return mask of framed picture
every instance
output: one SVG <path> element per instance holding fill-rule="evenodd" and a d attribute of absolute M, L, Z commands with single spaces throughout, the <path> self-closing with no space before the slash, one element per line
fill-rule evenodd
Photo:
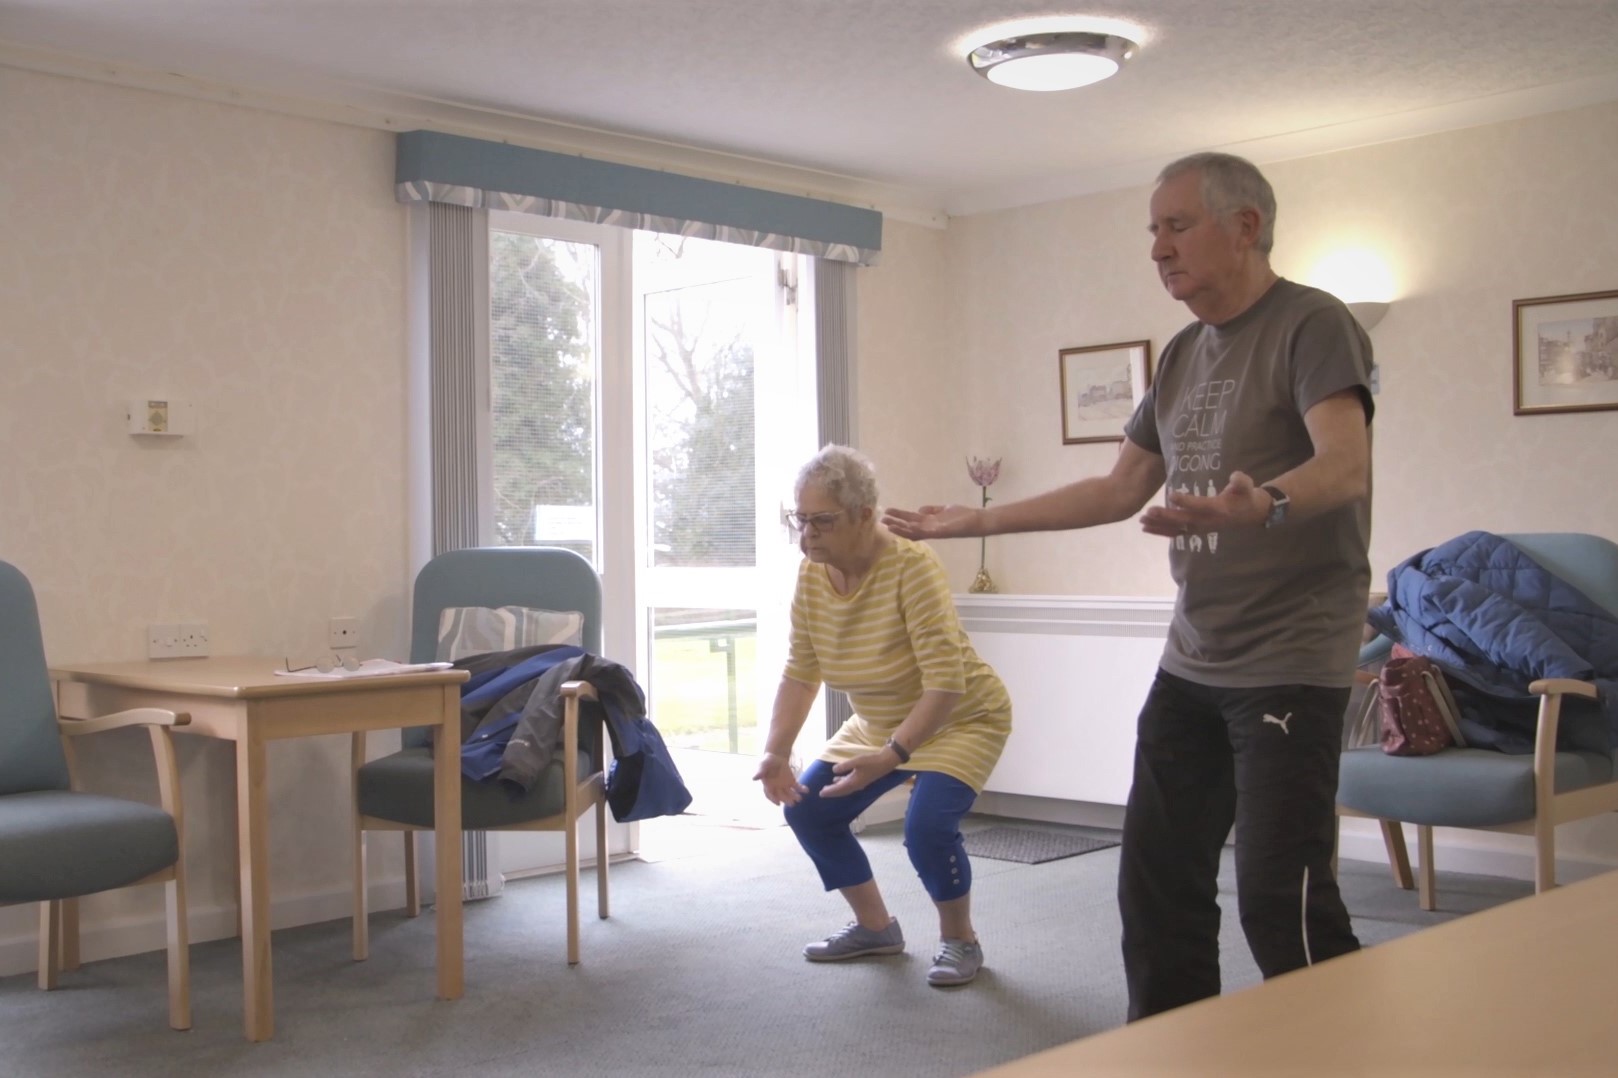
<path fill-rule="evenodd" d="M 1514 329 L 1514 415 L 1618 409 L 1618 291 L 1515 300 L 1513 304 Z"/>
<path fill-rule="evenodd" d="M 1143 397 L 1150 383 L 1151 345 L 1144 341 L 1061 349 L 1059 353 L 1063 444 L 1074 444 L 1123 441 L 1123 426 Z"/>

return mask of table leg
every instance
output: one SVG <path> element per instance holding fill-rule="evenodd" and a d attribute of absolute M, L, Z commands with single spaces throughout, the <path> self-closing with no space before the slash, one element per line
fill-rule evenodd
<path fill-rule="evenodd" d="M 266 799 L 266 745 L 252 722 L 246 722 L 236 743 L 238 852 L 240 875 L 240 906 L 243 965 L 244 1029 L 248 1041 L 267 1041 L 274 1033 L 272 968 L 271 964 Z"/>
<path fill-rule="evenodd" d="M 434 749 L 435 781 L 436 925 L 438 985 L 438 999 L 458 999 L 464 992 L 461 864 L 462 856 L 460 759 L 456 748 L 460 743 L 460 697 L 458 685 L 448 685 L 442 689 L 442 725 Z"/>
<path fill-rule="evenodd" d="M 351 914 L 352 957 L 357 962 L 368 958 L 368 916 L 366 854 L 366 838 L 361 819 L 358 801 L 359 770 L 365 761 L 366 749 L 366 733 L 362 731 L 351 734 L 349 809 L 351 833 L 351 850 L 353 881 L 352 907 Z"/>

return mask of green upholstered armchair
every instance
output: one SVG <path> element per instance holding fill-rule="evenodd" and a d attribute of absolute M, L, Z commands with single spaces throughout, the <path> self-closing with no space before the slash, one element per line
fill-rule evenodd
<path fill-rule="evenodd" d="M 189 954 L 182 851 L 183 831 L 180 790 L 169 728 L 186 723 L 189 717 L 154 708 L 142 708 L 87 721 L 60 721 L 55 712 L 34 594 L 25 576 L 9 563 L 0 562 L 0 906 L 36 902 L 41 905 L 38 975 L 41 989 L 55 988 L 60 970 L 78 967 L 77 897 L 143 883 L 161 882 L 165 885 L 170 1026 L 190 1029 Z M 161 807 L 73 789 L 71 738 L 136 725 L 148 727 L 156 758 Z"/>
<path fill-rule="evenodd" d="M 582 614 L 578 645 L 591 654 L 601 653 L 601 581 L 588 560 L 569 549 L 537 547 L 491 547 L 450 551 L 435 557 L 418 573 L 413 593 L 410 661 L 425 662 L 439 660 L 440 620 L 446 609 L 513 607 Z M 595 699 L 594 689 L 585 682 L 567 682 L 560 688 L 565 699 L 563 751 L 530 792 L 515 800 L 502 788 L 462 779 L 463 830 L 562 831 L 566 838 L 568 964 L 579 963 L 579 816 L 594 807 L 599 917 L 608 917 L 608 869 L 605 785 L 605 737 L 599 723 L 580 724 L 580 699 Z M 369 830 L 393 830 L 405 832 L 406 912 L 415 917 L 420 911 L 414 832 L 433 827 L 433 763 L 425 728 L 405 731 L 400 751 L 367 763 L 364 733 L 353 735 L 355 877 L 353 951 L 356 961 L 368 955 L 364 833 Z M 511 647 L 543 641 L 517 639 Z"/>
<path fill-rule="evenodd" d="M 1612 754 L 1556 750 L 1561 703 L 1568 696 L 1596 698 L 1594 684 L 1557 678 L 1532 683 L 1529 690 L 1541 696 L 1534 754 L 1512 755 L 1488 749 L 1452 748 L 1430 756 L 1402 757 L 1387 755 L 1376 745 L 1346 750 L 1342 756 L 1337 801 L 1338 815 L 1379 819 L 1397 883 L 1407 889 L 1413 887 L 1401 822 L 1415 823 L 1418 832 L 1421 909 L 1436 909 L 1432 829 L 1437 826 L 1528 834 L 1535 839 L 1536 893 L 1555 886 L 1555 829 L 1557 824 L 1618 810 L 1618 771 Z M 1577 533 L 1503 535 L 1542 566 L 1608 610 L 1618 614 L 1618 546 L 1599 536 Z M 1362 663 L 1386 652 L 1390 641 L 1380 636 L 1362 649 Z"/>

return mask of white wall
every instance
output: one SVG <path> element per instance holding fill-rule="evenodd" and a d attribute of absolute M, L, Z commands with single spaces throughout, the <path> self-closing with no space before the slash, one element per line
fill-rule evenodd
<path fill-rule="evenodd" d="M 144 658 L 147 622 L 206 620 L 215 654 L 315 652 L 323 647 L 328 616 L 357 616 L 365 653 L 402 657 L 405 641 L 404 211 L 392 199 L 393 140 L 382 133 L 0 68 L 0 190 L 5 222 L 0 264 L 0 555 L 27 573 L 39 598 L 47 657 L 58 662 Z M 346 811 L 346 743 L 333 739 L 272 744 L 269 769 L 275 896 L 279 901 L 341 889 L 349 860 L 341 821 Z M 181 739 L 193 907 L 201 918 L 231 903 L 233 788 L 229 745 Z M 156 801 L 145 734 L 114 733 L 81 750 L 88 786 Z M 194 402 L 197 433 L 177 440 L 141 440 L 124 432 L 126 398 L 163 394 Z M 157 916 L 162 890 L 143 888 L 87 901 L 86 924 Z M 32 909 L 0 909 L 0 944 L 33 931 Z M 395 843 L 376 843 L 378 873 L 395 880 L 401 870 Z"/>
<path fill-rule="evenodd" d="M 974 450 L 966 426 L 968 403 L 960 389 L 970 370 L 964 353 L 955 343 L 947 259 L 950 237 L 947 231 L 890 220 L 884 222 L 880 264 L 857 271 L 855 386 L 858 443 L 875 463 L 883 503 L 905 506 L 920 498 L 954 501 L 976 492 L 966 479 L 964 457 Z M 970 577 L 963 544 L 944 544 L 938 548 L 956 575 Z M 941 480 L 955 461 L 960 482 L 952 486 Z"/>

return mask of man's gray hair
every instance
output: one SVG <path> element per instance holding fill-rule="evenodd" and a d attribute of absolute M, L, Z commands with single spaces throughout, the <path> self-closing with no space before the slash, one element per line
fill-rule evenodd
<path fill-rule="evenodd" d="M 810 484 L 821 486 L 843 509 L 855 511 L 867 508 L 876 509 L 878 497 L 874 466 L 868 458 L 856 450 L 843 445 L 827 444 L 799 470 L 794 490 L 799 495 Z"/>
<path fill-rule="evenodd" d="M 1276 201 L 1272 186 L 1253 163 L 1239 156 L 1215 152 L 1203 152 L 1183 157 L 1167 165 L 1158 176 L 1157 183 L 1161 184 L 1190 171 L 1199 171 L 1201 194 L 1205 207 L 1218 218 L 1227 220 L 1242 209 L 1254 209 L 1262 218 L 1255 248 L 1267 257 L 1273 248 Z"/>

